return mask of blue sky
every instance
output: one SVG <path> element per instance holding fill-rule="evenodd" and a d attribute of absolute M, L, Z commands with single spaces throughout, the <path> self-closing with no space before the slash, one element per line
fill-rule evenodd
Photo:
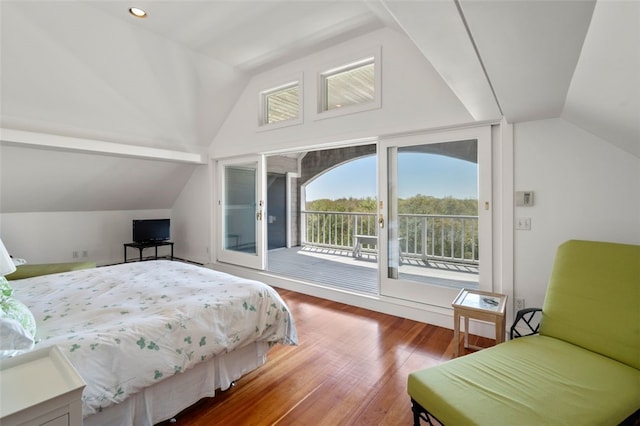
<path fill-rule="evenodd" d="M 430 154 L 400 153 L 399 158 L 399 166 L 400 198 L 408 198 L 419 193 L 425 195 L 431 195 L 439 198 L 449 196 L 456 198 L 477 198 L 477 164 L 444 156 Z M 306 195 L 308 201 L 326 198 L 330 199 L 376 197 L 376 156 L 370 156 L 349 162 L 333 169 L 318 178 L 307 186 Z"/>

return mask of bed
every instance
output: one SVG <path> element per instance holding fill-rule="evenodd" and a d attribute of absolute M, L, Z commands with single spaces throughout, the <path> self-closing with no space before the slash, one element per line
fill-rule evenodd
<path fill-rule="evenodd" d="M 216 389 L 224 390 L 241 376 L 265 363 L 267 350 L 275 344 L 297 345 L 297 337 L 294 321 L 288 308 L 275 290 L 264 284 L 187 263 L 158 260 L 117 265 L 12 281 L 13 297 L 26 305 L 33 314 L 37 324 L 35 349 L 56 344 L 63 351 L 87 384 L 82 397 L 84 425 L 151 425 L 171 418 L 203 397 L 214 396 Z"/>

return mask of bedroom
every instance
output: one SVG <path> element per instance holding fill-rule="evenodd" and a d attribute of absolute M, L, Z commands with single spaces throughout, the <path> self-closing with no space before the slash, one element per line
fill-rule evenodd
<path fill-rule="evenodd" d="M 2 144 L 0 148 L 0 236 L 11 252 L 33 263 L 73 261 L 75 251 L 100 264 L 122 262 L 122 243 L 130 240 L 132 218 L 171 217 L 176 256 L 202 263 L 215 262 L 217 244 L 211 195 L 215 190 L 212 161 L 233 156 L 323 147 L 374 136 L 445 128 L 499 118 L 501 114 L 481 114 L 496 103 L 480 89 L 460 87 L 450 75 L 452 58 L 468 58 L 468 39 L 459 46 L 444 45 L 467 36 L 454 2 L 439 10 L 403 9 L 404 2 L 372 2 L 375 13 L 359 2 L 346 2 L 354 8 L 338 26 L 345 32 L 339 36 L 324 28 L 304 38 L 299 27 L 290 30 L 271 52 L 274 62 L 244 64 L 244 68 L 207 55 L 202 29 L 207 13 L 191 24 L 186 16 L 177 29 L 168 18 L 165 36 L 139 26 L 153 24 L 152 6 L 147 21 L 137 21 L 114 10 L 82 2 L 53 3 L 2 1 Z M 494 172 L 502 174 L 502 184 L 492 190 L 504 197 L 497 240 L 500 250 L 493 255 L 494 275 L 511 298 L 523 298 L 530 307 L 542 303 L 555 247 L 569 237 L 636 243 L 640 240 L 640 217 L 638 53 L 637 2 L 586 2 L 548 3 L 540 10 L 529 11 L 496 2 L 485 9 L 460 1 L 507 122 L 502 157 L 494 159 Z M 305 72 L 305 84 L 313 85 L 318 67 L 374 45 L 382 47 L 382 108 L 318 121 L 309 115 L 301 125 L 271 131 L 255 132 L 258 91 L 273 79 Z M 420 307 L 355 297 L 295 282 L 286 284 L 293 290 L 424 321 L 430 318 Z M 537 203 L 532 207 L 509 208 L 508 199 L 515 190 L 534 190 Z M 249 12 L 244 12 L 251 23 L 225 37 L 241 41 L 248 25 L 255 25 L 257 34 L 270 30 Z M 412 16 L 449 23 L 434 38 Z M 271 12 L 308 26 L 308 12 L 291 9 Z M 531 217 L 531 231 L 513 231 L 513 217 Z M 487 81 L 472 60 L 471 75 L 462 81 Z M 516 27 L 523 33 L 515 48 L 505 36 Z M 216 31 L 233 31 L 230 22 L 216 21 Z M 563 43 L 556 43 L 551 28 L 562 33 Z M 173 20 L 190 13 L 170 9 Z M 186 161 L 165 161 L 184 153 Z M 212 50 L 232 55 L 212 42 Z M 305 93 L 305 101 L 312 102 L 312 91 Z M 547 22 L 545 16 L 556 15 L 557 21 Z"/>

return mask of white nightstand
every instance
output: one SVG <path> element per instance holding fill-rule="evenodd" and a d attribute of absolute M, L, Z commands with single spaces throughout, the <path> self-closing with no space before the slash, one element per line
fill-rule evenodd
<path fill-rule="evenodd" d="M 4 359 L 0 361 L 0 425 L 5 426 L 19 425 L 72 426 L 82 426 L 82 412 L 81 397 L 85 384 L 77 372 L 57 346 L 53 346 L 24 354 L 13 358 Z"/>

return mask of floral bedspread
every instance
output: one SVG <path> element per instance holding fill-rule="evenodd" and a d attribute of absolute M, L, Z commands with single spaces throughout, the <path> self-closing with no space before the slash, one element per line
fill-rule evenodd
<path fill-rule="evenodd" d="M 14 296 L 28 306 L 35 316 L 37 325 L 35 349 L 55 344 L 63 350 L 87 384 L 83 394 L 83 415 L 90 415 L 125 399 L 130 395 L 169 376 L 185 371 L 197 363 L 255 341 L 296 345 L 297 339 L 294 321 L 286 305 L 277 293 L 267 285 L 189 264 L 167 261 L 148 261 L 84 270 L 14 281 Z"/>

